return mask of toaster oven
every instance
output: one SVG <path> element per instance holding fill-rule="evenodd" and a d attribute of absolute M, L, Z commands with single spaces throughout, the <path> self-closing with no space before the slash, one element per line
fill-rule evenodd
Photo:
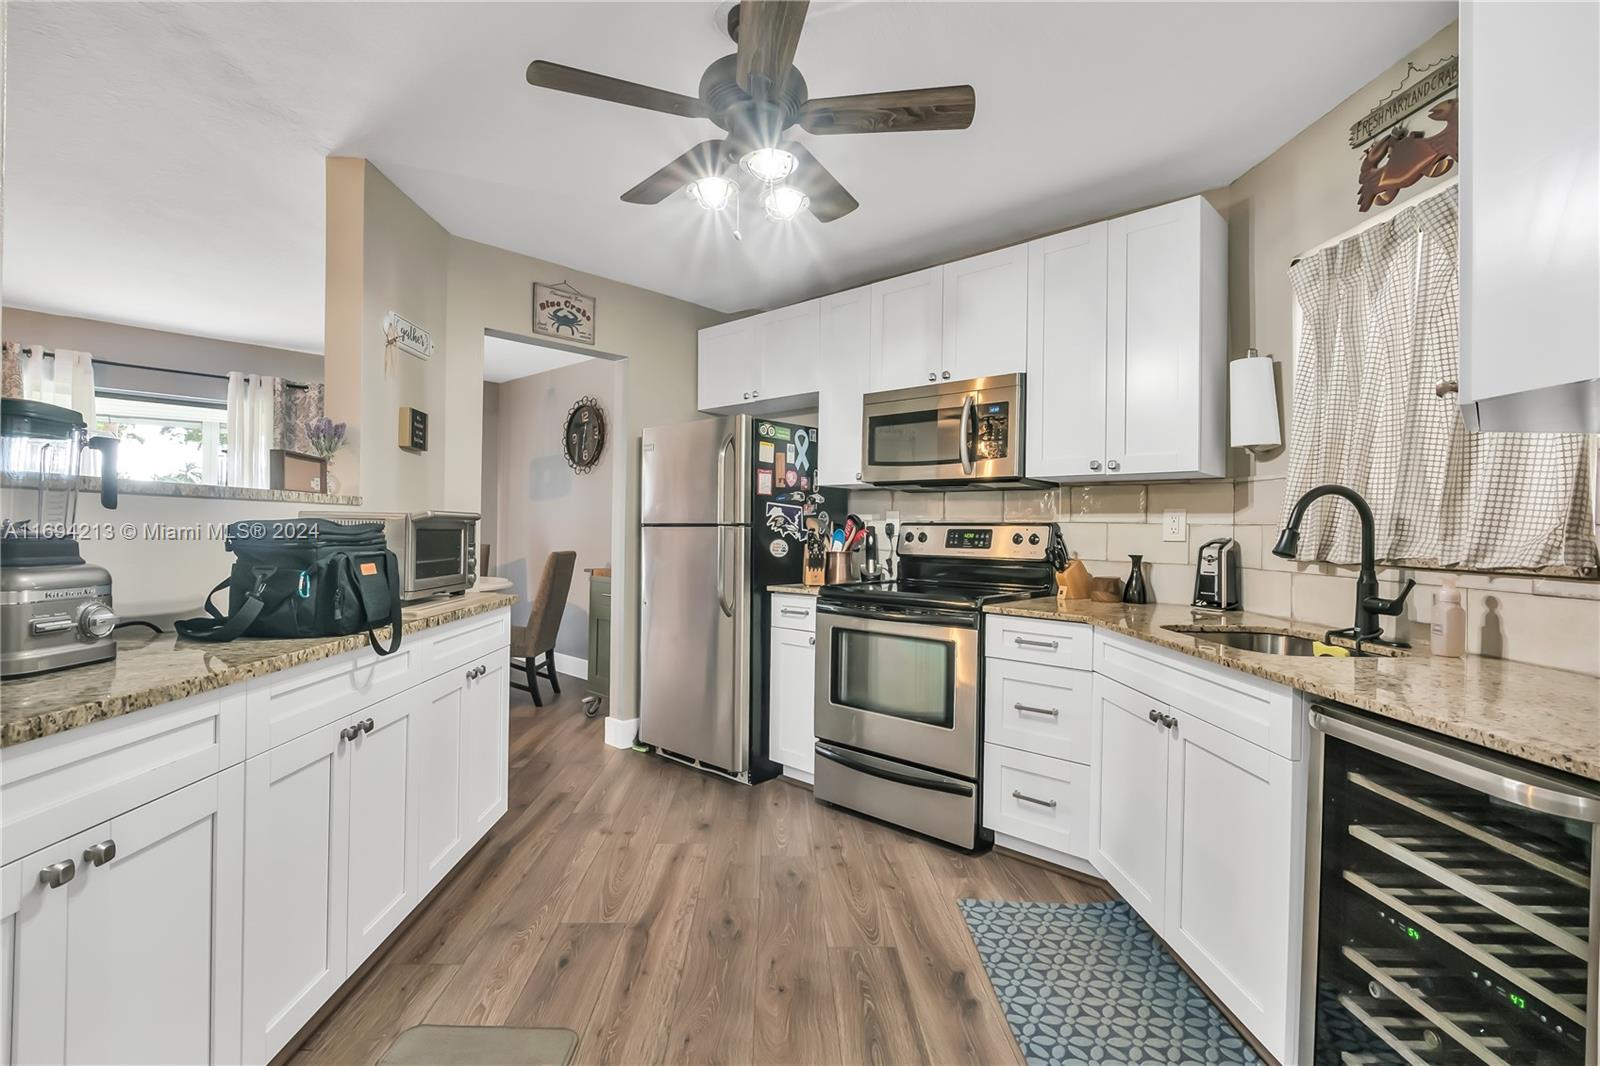
<path fill-rule="evenodd" d="M 476 581 L 476 529 L 480 516 L 475 513 L 447 511 L 391 512 L 301 511 L 301 517 L 313 517 L 349 523 L 382 522 L 388 546 L 397 558 L 402 581 L 401 600 L 408 603 L 441 595 L 458 595 L 467 591 Z"/>

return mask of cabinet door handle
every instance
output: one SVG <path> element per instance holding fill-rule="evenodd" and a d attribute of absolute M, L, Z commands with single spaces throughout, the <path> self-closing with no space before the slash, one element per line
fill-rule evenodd
<path fill-rule="evenodd" d="M 749 391 L 745 391 L 742 397 L 747 400 L 750 399 L 751 395 Z"/>
<path fill-rule="evenodd" d="M 1048 641 L 1042 641 L 1019 637 L 1013 637 L 1014 643 L 1019 646 L 1034 647 L 1049 650 L 1058 650 L 1059 646 L 1059 642 L 1054 640 Z"/>
<path fill-rule="evenodd" d="M 94 867 L 100 867 L 114 859 L 117 853 L 116 844 L 111 838 L 88 847 L 83 853 L 83 858 L 85 862 Z"/>
<path fill-rule="evenodd" d="M 752 390 L 751 395 L 752 398 L 759 398 L 759 390 Z"/>
<path fill-rule="evenodd" d="M 74 879 L 76 871 L 76 863 L 69 858 L 52 864 L 41 870 L 39 874 L 39 882 L 51 888 L 58 888 Z"/>
<path fill-rule="evenodd" d="M 1025 712 L 1044 715 L 1054 718 L 1060 717 L 1058 708 L 1048 708 L 1031 706 L 1020 703 L 1014 703 L 1014 709 L 1020 712 Z"/>
<path fill-rule="evenodd" d="M 858 471 L 855 474 L 855 480 L 859 482 L 862 480 L 862 472 Z"/>
<path fill-rule="evenodd" d="M 1148 711 L 1148 717 L 1151 722 L 1157 724 L 1165 724 L 1163 715 L 1157 710 L 1153 708 Z"/>
<path fill-rule="evenodd" d="M 951 378 L 951 372 L 945 369 L 942 373 L 942 378 L 947 380 Z"/>
<path fill-rule="evenodd" d="M 808 641 L 809 645 L 814 646 L 816 642 L 815 636 L 811 636 Z"/>
<path fill-rule="evenodd" d="M 340 737 L 346 741 L 354 741 L 362 732 L 360 723 L 343 728 L 340 732 Z"/>
<path fill-rule="evenodd" d="M 1043 800 L 1023 793 L 1015 789 L 1011 793 L 1012 797 L 1020 801 L 1034 804 L 1046 808 L 1053 809 L 1057 807 L 1057 801 L 1053 800 Z"/>
<path fill-rule="evenodd" d="M 1098 460 L 1091 460 L 1089 463 L 1089 469 L 1096 472 L 1100 471 L 1102 467 L 1102 463 Z"/>
<path fill-rule="evenodd" d="M 1161 714 L 1161 724 L 1170 730 L 1175 730 L 1178 724 L 1178 719 L 1174 716 L 1167 714 Z"/>
<path fill-rule="evenodd" d="M 364 733 L 371 733 L 375 727 L 374 720 L 370 717 L 357 724 L 357 728 Z"/>
<path fill-rule="evenodd" d="M 787 616 L 807 617 L 810 613 L 809 609 L 805 609 L 785 607 L 780 609 L 781 614 Z"/>
<path fill-rule="evenodd" d="M 1120 463 L 1116 460 L 1108 460 L 1106 465 L 1109 471 L 1116 471 L 1120 470 Z"/>
<path fill-rule="evenodd" d="M 937 376 L 934 372 L 930 372 L 928 376 L 928 381 L 933 382 L 937 380 Z"/>

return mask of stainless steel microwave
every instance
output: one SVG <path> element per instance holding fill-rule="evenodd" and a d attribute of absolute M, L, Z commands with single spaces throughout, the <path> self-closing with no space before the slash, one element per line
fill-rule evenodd
<path fill-rule="evenodd" d="M 301 517 L 316 517 L 350 523 L 379 522 L 384 524 L 388 547 L 396 556 L 402 577 L 402 602 L 413 602 L 435 596 L 465 593 L 476 581 L 476 529 L 480 516 L 475 513 L 446 511 L 398 512 L 321 511 L 301 511 Z"/>
<path fill-rule="evenodd" d="M 1024 440 L 1025 376 L 1021 373 L 939 383 L 871 394 L 863 397 L 862 480 L 875 485 L 906 485 L 941 489 L 1035 484 L 1024 479 Z"/>

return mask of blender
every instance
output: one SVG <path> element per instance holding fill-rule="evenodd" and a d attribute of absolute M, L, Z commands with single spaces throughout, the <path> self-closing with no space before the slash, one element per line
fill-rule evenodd
<path fill-rule="evenodd" d="M 116 653 L 111 574 L 103 567 L 87 564 L 81 556 L 75 526 L 80 464 L 86 448 L 101 453 L 101 506 L 111 510 L 117 506 L 116 438 L 89 436 L 86 423 L 77 411 L 36 401 L 0 398 L 0 488 L 4 488 L 4 511 L 0 518 L 0 677 L 12 678 L 112 659 Z"/>

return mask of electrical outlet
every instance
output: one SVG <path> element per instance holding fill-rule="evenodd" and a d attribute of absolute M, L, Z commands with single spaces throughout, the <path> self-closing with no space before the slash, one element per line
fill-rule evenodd
<path fill-rule="evenodd" d="M 1187 540 L 1186 515 L 1186 510 L 1164 510 L 1163 515 L 1163 542 L 1181 542 Z"/>

